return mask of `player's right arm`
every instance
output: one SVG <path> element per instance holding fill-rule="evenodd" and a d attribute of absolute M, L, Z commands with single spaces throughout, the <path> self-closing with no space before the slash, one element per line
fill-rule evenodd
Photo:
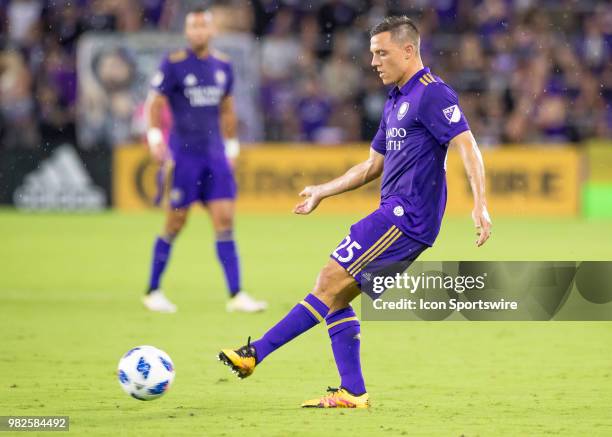
<path fill-rule="evenodd" d="M 323 199 L 355 189 L 366 184 L 379 177 L 383 173 L 384 156 L 386 152 L 386 132 L 385 111 L 383 111 L 379 128 L 371 143 L 370 154 L 367 160 L 351 168 L 343 175 L 331 181 L 324 184 L 313 186 L 308 186 L 299 194 L 306 199 L 295 206 L 293 212 L 297 214 L 308 214 L 314 210 Z"/>
<path fill-rule="evenodd" d="M 384 156 L 373 148 L 371 148 L 369 158 L 351 168 L 343 175 L 329 182 L 320 185 L 308 186 L 299 194 L 306 199 L 294 207 L 294 213 L 299 214 L 308 214 L 314 210 L 323 199 L 355 189 L 364 185 L 379 177 L 383 170 Z"/>
<path fill-rule="evenodd" d="M 152 156 L 159 162 L 164 161 L 168 156 L 168 148 L 163 135 L 162 128 L 162 116 L 165 106 L 168 105 L 168 97 L 172 92 L 176 92 L 179 86 L 174 73 L 173 64 L 183 59 L 185 51 L 181 50 L 171 54 L 162 61 L 157 72 L 153 76 L 151 80 L 149 92 L 145 104 L 145 114 L 147 122 L 147 140 Z"/>
<path fill-rule="evenodd" d="M 162 130 L 162 115 L 165 105 L 167 105 L 167 98 L 162 94 L 154 90 L 150 90 L 145 103 L 145 111 L 148 129 L 147 130 L 147 141 L 151 154 L 156 161 L 163 162 L 166 158 L 168 153 Z"/>

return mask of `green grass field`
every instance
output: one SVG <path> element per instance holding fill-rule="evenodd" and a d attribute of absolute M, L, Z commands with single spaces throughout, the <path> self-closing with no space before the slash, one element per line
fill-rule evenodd
<path fill-rule="evenodd" d="M 361 330 L 364 371 L 373 406 L 369 411 L 300 410 L 300 401 L 322 394 L 327 386 L 339 384 L 327 334 L 320 326 L 273 354 L 248 380 L 240 381 L 214 359 L 220 347 L 243 345 L 248 335 L 259 336 L 308 292 L 328 253 L 344 236 L 355 216 L 238 216 L 237 233 L 244 270 L 245 289 L 270 301 L 270 311 L 257 315 L 228 315 L 224 310 L 225 293 L 220 268 L 216 263 L 208 220 L 204 214 L 195 215 L 176 245 L 163 288 L 179 307 L 177 315 L 160 315 L 146 312 L 139 301 L 146 282 L 152 239 L 161 226 L 161 213 L 78 215 L 30 215 L 0 210 L 0 415 L 70 415 L 72 435 L 327 435 L 432 435 L 441 436 L 612 435 L 612 323 L 541 322 L 523 323 L 501 322 L 364 322 Z M 557 219 L 496 220 L 492 241 L 478 250 L 469 219 L 447 219 L 437 243 L 422 259 L 563 260 L 612 260 L 612 222 Z M 178 370 L 175 384 L 165 397 L 153 402 L 139 402 L 125 395 L 116 381 L 115 369 L 120 356 L 131 347 L 149 343 L 169 352 Z"/>

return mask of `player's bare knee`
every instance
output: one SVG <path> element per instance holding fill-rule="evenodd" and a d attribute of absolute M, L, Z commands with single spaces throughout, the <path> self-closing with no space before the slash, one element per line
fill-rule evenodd
<path fill-rule="evenodd" d="M 215 219 L 213 224 L 216 232 L 218 233 L 231 232 L 233 228 L 233 217 L 231 216 L 222 216 Z"/>
<path fill-rule="evenodd" d="M 184 226 L 184 223 L 178 224 L 180 223 L 176 223 L 170 222 L 168 223 L 167 223 L 164 229 L 164 234 L 167 238 L 172 240 L 177 237 L 180 233 Z"/>
<path fill-rule="evenodd" d="M 361 292 L 357 285 L 353 283 L 346 286 L 334 294 L 334 298 L 330 301 L 328 305 L 330 314 L 334 312 L 345 308 L 349 306 L 350 304 Z"/>
<path fill-rule="evenodd" d="M 207 206 L 212 222 L 214 230 L 218 233 L 232 230 L 234 225 L 234 205 L 232 200 L 222 199 L 220 200 L 215 200 L 208 203 Z"/>
<path fill-rule="evenodd" d="M 343 288 L 336 286 L 331 285 L 329 286 L 322 285 L 324 286 L 317 287 L 313 292 L 315 296 L 329 307 L 331 313 L 332 312 L 345 307 L 349 304 L 353 297 L 349 297 L 346 287 Z"/>
<path fill-rule="evenodd" d="M 169 213 L 164 231 L 164 232 L 168 238 L 175 238 L 181 231 L 184 227 L 186 223 L 187 219 L 187 212 L 179 210 L 174 210 Z"/>
<path fill-rule="evenodd" d="M 322 269 L 317 278 L 313 294 L 323 302 L 330 308 L 340 305 L 344 307 L 350 302 L 348 290 L 352 289 L 351 285 L 354 284 L 354 280 L 347 274 L 345 270 L 336 265 L 328 264 Z"/>

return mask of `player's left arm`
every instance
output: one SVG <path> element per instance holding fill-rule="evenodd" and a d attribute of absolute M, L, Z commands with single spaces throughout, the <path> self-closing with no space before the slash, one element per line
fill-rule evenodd
<path fill-rule="evenodd" d="M 233 165 L 240 152 L 240 144 L 238 138 L 238 120 L 236 115 L 233 96 L 228 94 L 220 101 L 220 117 L 221 129 L 224 140 L 225 148 L 225 152 L 227 157 Z"/>
<path fill-rule="evenodd" d="M 449 145 L 458 149 L 466 170 L 472 190 L 474 201 L 474 208 L 472 212 L 472 217 L 477 230 L 478 239 L 476 243 L 478 246 L 482 246 L 490 236 L 491 232 L 492 223 L 488 212 L 485 191 L 485 174 L 484 165 L 481 153 L 474 137 L 470 130 L 466 130 L 452 138 Z"/>
<path fill-rule="evenodd" d="M 490 236 L 491 228 L 491 221 L 488 213 L 485 192 L 485 176 L 483 160 L 479 149 L 471 132 L 467 121 L 459 105 L 458 95 L 448 85 L 437 81 L 426 86 L 421 99 L 419 109 L 419 117 L 424 126 L 438 142 L 441 146 L 454 146 L 458 148 L 465 166 L 471 186 L 474 198 L 474 208 L 471 214 L 478 233 L 477 247 L 483 245 Z"/>

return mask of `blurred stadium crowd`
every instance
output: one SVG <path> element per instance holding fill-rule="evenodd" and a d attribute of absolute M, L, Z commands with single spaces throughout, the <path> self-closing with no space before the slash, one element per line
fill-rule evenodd
<path fill-rule="evenodd" d="M 612 3 L 604 1 L 578 0 L 354 0 L 239 0 L 215 2 L 218 27 L 225 32 L 248 32 L 254 34 L 261 48 L 261 103 L 266 141 L 307 141 L 328 143 L 370 140 L 377 128 L 386 93 L 370 66 L 367 30 L 388 14 L 405 14 L 417 19 L 422 35 L 422 56 L 425 64 L 460 92 L 461 104 L 481 145 L 526 142 L 580 142 L 593 137 L 609 138 L 612 130 Z M 0 147 L 37 147 L 46 141 L 75 141 L 77 82 L 75 55 L 78 37 L 87 31 L 121 32 L 159 30 L 180 32 L 186 10 L 206 2 L 186 0 L 0 0 Z"/>

